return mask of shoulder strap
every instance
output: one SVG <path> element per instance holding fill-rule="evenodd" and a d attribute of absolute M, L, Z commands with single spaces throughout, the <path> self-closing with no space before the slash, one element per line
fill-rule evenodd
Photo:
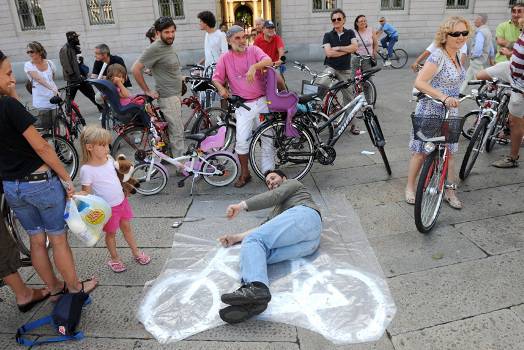
<path fill-rule="evenodd" d="M 82 332 L 78 332 L 71 336 L 61 336 L 53 337 L 41 340 L 31 340 L 21 337 L 28 332 L 35 329 L 48 324 L 55 327 L 51 316 L 50 315 L 40 319 L 30 322 L 24 325 L 17 330 L 16 339 L 18 344 L 30 347 L 48 343 L 52 343 L 65 341 L 70 340 L 82 340 L 85 336 Z"/>
<path fill-rule="evenodd" d="M 365 45 L 364 41 L 361 36 L 358 30 L 356 30 L 357 35 L 359 36 L 363 44 L 364 48 L 365 48 L 367 53 L 371 56 L 369 50 L 368 50 L 366 45 Z"/>

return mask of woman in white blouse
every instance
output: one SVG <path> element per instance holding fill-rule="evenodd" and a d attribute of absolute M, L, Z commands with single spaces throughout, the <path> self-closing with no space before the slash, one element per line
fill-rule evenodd
<path fill-rule="evenodd" d="M 51 121 L 52 114 L 56 106 L 49 101 L 54 95 L 58 94 L 58 90 L 54 80 L 56 68 L 53 62 L 47 59 L 47 53 L 45 49 L 39 42 L 33 41 L 28 44 L 27 49 L 27 53 L 32 60 L 25 63 L 24 70 L 30 80 L 32 87 L 32 106 L 38 110 L 38 114 L 41 119 L 39 122 L 41 127 L 46 127 Z"/>

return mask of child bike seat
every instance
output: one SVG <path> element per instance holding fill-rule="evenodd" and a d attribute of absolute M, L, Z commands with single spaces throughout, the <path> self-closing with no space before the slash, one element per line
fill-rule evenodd
<path fill-rule="evenodd" d="M 268 102 L 268 107 L 271 112 L 287 112 L 285 134 L 290 137 L 294 137 L 298 136 L 298 132 L 291 124 L 293 118 L 297 110 L 297 104 L 299 99 L 296 93 L 290 91 L 280 92 L 277 89 L 276 69 L 268 66 L 267 72 L 266 91 L 266 95 Z"/>

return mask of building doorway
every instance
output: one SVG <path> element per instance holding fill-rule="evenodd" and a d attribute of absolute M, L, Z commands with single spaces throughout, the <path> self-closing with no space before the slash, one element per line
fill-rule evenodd
<path fill-rule="evenodd" d="M 234 14 L 235 22 L 242 22 L 244 27 L 252 27 L 254 23 L 253 12 L 253 11 L 250 6 L 244 5 L 239 5 L 235 10 Z"/>

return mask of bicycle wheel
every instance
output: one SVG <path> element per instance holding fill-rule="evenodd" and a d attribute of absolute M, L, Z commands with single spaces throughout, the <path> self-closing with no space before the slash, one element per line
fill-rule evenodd
<path fill-rule="evenodd" d="M 151 151 L 151 146 L 149 142 L 150 138 L 150 134 L 147 128 L 138 126 L 134 126 L 127 129 L 115 139 L 111 147 L 111 156 L 116 159 L 119 154 L 123 154 L 130 160 L 143 161 L 143 157 Z"/>
<path fill-rule="evenodd" d="M 264 180 L 264 172 L 272 168 L 281 170 L 288 175 L 288 178 L 302 179 L 309 171 L 313 165 L 315 149 L 313 139 L 309 131 L 299 124 L 292 124 L 297 128 L 299 135 L 296 137 L 287 137 L 285 134 L 285 121 L 274 121 L 270 123 L 263 125 L 256 131 L 251 140 L 249 156 L 250 164 L 256 175 L 262 180 Z M 263 157 L 262 144 L 266 147 L 273 147 L 270 153 Z M 267 164 L 273 162 L 274 164 Z"/>
<path fill-rule="evenodd" d="M 390 58 L 392 68 L 399 69 L 405 66 L 408 60 L 408 55 L 406 51 L 402 49 L 398 48 L 393 50 L 393 54 Z"/>
<path fill-rule="evenodd" d="M 439 150 L 435 150 L 426 157 L 419 178 L 416 193 L 414 213 L 416 227 L 420 233 L 428 233 L 434 226 L 439 214 L 443 198 L 445 181 L 447 174 L 443 172 L 442 160 L 439 156 Z"/>
<path fill-rule="evenodd" d="M 77 173 L 79 166 L 79 157 L 74 145 L 63 137 L 56 135 L 46 134 L 42 136 L 53 148 L 55 152 L 72 179 L 74 179 Z"/>
<path fill-rule="evenodd" d="M 365 124 L 368 132 L 370 136 L 371 140 L 374 145 L 378 149 L 384 163 L 388 175 L 392 174 L 391 168 L 384 148 L 386 142 L 377 117 L 371 110 L 368 110 L 364 119 Z"/>
<path fill-rule="evenodd" d="M 470 140 L 472 135 L 475 131 L 476 126 L 478 122 L 479 114 L 480 110 L 475 110 L 477 111 L 472 111 L 466 114 L 462 119 L 462 134 L 466 139 Z"/>
<path fill-rule="evenodd" d="M 494 146 L 500 138 L 500 136 L 506 137 L 506 126 L 508 122 L 508 100 L 506 97 L 503 101 L 499 108 L 499 111 L 497 115 L 497 121 L 493 129 L 493 131 L 488 140 L 486 144 L 486 152 L 490 152 L 493 150 Z M 508 136 L 508 142 L 509 144 L 509 134 Z"/>
<path fill-rule="evenodd" d="M 371 80 L 367 79 L 363 84 L 364 88 L 364 94 L 366 98 L 367 103 L 374 106 L 376 102 L 377 94 L 376 88 L 374 84 Z"/>
<path fill-rule="evenodd" d="M 31 266 L 30 249 L 29 237 L 20 223 L 16 217 L 15 213 L 8 205 L 4 195 L 2 194 L 0 199 L 1 213 L 3 219 L 3 223 L 8 233 L 11 238 L 15 243 L 20 253 L 20 259 L 22 266 Z"/>
<path fill-rule="evenodd" d="M 236 178 L 238 174 L 238 166 L 235 160 L 231 155 L 222 153 L 216 153 L 208 156 L 202 164 L 200 171 L 204 173 L 203 177 L 205 181 L 209 184 L 213 186 L 220 187 L 226 186 L 233 182 Z M 216 169 L 223 173 L 220 175 L 213 175 Z M 212 174 L 210 175 L 204 175 L 206 174 Z"/>
<path fill-rule="evenodd" d="M 220 149 L 229 149 L 235 147 L 236 137 L 236 129 L 235 124 L 231 123 L 231 119 L 227 111 L 221 108 L 216 107 L 212 107 L 201 111 L 194 124 L 191 131 L 193 134 L 198 133 L 202 130 L 208 129 L 215 126 L 219 123 L 224 123 L 227 129 L 226 133 L 224 146 Z"/>
<path fill-rule="evenodd" d="M 296 115 L 295 118 L 300 118 L 300 122 L 306 127 L 311 129 L 316 128 L 320 126 L 329 121 L 329 117 L 323 113 L 316 111 L 309 111 L 311 112 L 301 113 Z M 321 132 L 317 134 L 321 143 L 326 144 L 330 143 L 334 136 L 334 128 L 332 123 L 326 125 L 326 126 Z"/>
<path fill-rule="evenodd" d="M 149 163 L 141 163 L 136 166 L 132 176 L 139 182 L 140 186 L 136 188 L 137 192 L 143 195 L 153 195 L 158 193 L 166 187 L 168 179 L 168 176 L 164 169 L 155 163 L 152 165 Z"/>
<path fill-rule="evenodd" d="M 485 134 L 487 129 L 487 125 L 489 122 L 489 118 L 482 118 L 473 135 L 469 143 L 463 159 L 459 173 L 460 180 L 465 180 L 469 175 L 475 163 L 480 151 Z"/>

